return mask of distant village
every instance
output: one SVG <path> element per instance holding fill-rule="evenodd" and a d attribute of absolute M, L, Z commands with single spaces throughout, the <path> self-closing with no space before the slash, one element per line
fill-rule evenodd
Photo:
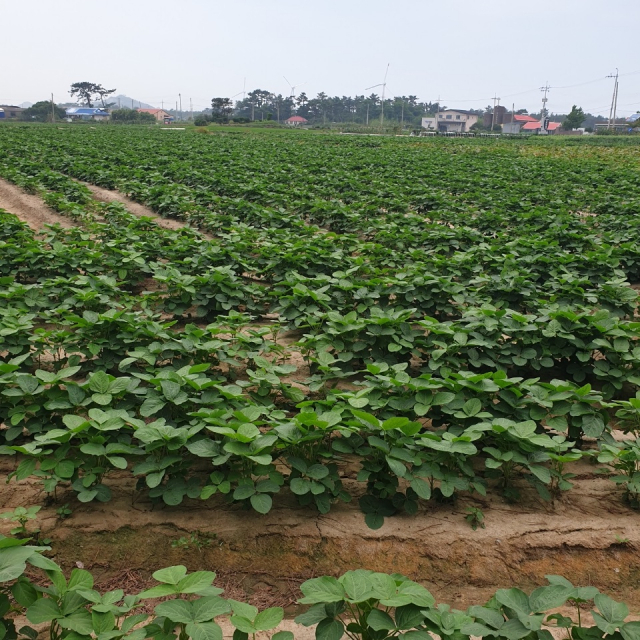
<path fill-rule="evenodd" d="M 435 135 L 463 136 L 504 134 L 509 135 L 580 135 L 602 131 L 621 133 L 640 132 L 640 113 L 626 118 L 609 118 L 587 114 L 578 109 L 579 119 L 571 121 L 570 115 L 549 114 L 544 110 L 530 114 L 526 109 L 510 110 L 499 104 L 476 110 L 449 108 L 437 102 L 419 102 L 415 96 L 403 96 L 385 100 L 377 95 L 333 98 L 321 93 L 311 100 L 304 94 L 287 96 L 275 95 L 266 91 L 254 90 L 235 102 L 228 98 L 213 98 L 211 107 L 194 111 L 192 107 L 188 110 L 174 109 L 157 108 L 121 95 L 106 101 L 101 93 L 102 105 L 98 107 L 85 97 L 85 104 L 70 103 L 60 104 L 44 101 L 35 104 L 25 103 L 19 106 L 0 104 L 0 121 L 35 121 L 100 122 L 173 125 L 179 123 L 205 126 L 212 123 L 225 124 L 247 124 L 256 123 L 297 128 L 371 127 L 392 128 L 422 136 Z"/>

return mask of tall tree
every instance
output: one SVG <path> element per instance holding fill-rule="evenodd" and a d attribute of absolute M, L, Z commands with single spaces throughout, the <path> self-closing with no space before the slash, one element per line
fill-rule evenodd
<path fill-rule="evenodd" d="M 579 108 L 575 105 L 573 105 L 571 112 L 568 114 L 562 124 L 563 129 L 568 130 L 576 129 L 580 127 L 585 120 L 586 116 L 582 108 Z"/>
<path fill-rule="evenodd" d="M 212 114 L 215 119 L 223 120 L 227 120 L 229 116 L 233 111 L 233 104 L 230 98 L 224 98 L 220 97 L 218 98 L 213 98 L 211 102 L 212 108 Z"/>
<path fill-rule="evenodd" d="M 78 82 L 71 85 L 70 92 L 69 92 L 71 96 L 76 98 L 81 104 L 84 104 L 88 107 L 93 107 L 95 101 L 99 99 L 104 107 L 108 106 L 105 102 L 105 98 L 111 94 L 115 93 L 116 89 L 105 89 L 102 85 L 90 82 Z"/>

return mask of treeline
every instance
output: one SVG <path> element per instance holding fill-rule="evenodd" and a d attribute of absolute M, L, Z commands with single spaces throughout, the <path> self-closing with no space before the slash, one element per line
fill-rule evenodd
<path fill-rule="evenodd" d="M 422 117 L 446 108 L 436 102 L 420 102 L 416 96 L 397 96 L 383 99 L 378 94 L 349 96 L 330 96 L 322 91 L 314 98 L 310 98 L 303 92 L 297 96 L 285 96 L 261 89 L 257 89 L 247 93 L 244 98 L 233 105 L 229 99 L 214 98 L 209 112 L 213 121 L 222 121 L 230 119 L 245 118 L 249 121 L 283 121 L 295 115 L 301 116 L 313 123 L 329 124 L 333 122 L 365 124 L 373 124 L 380 121 L 384 110 L 384 121 L 419 125 Z M 479 109 L 478 114 L 484 113 Z"/>

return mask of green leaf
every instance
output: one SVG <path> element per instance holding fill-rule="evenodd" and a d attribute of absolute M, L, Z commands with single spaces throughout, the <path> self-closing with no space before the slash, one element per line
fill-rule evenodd
<path fill-rule="evenodd" d="M 510 589 L 502 589 L 497 591 L 495 595 L 496 600 L 502 605 L 514 610 L 519 613 L 530 614 L 531 610 L 528 597 L 522 590 L 515 588 Z"/>
<path fill-rule="evenodd" d="M 167 617 L 171 622 L 185 624 L 195 621 L 192 603 L 184 600 L 175 599 L 164 602 L 157 605 L 154 610 L 157 616 Z"/>
<path fill-rule="evenodd" d="M 248 498 L 252 496 L 256 493 L 255 488 L 252 484 L 241 484 L 234 490 L 233 497 L 234 500 L 243 500 Z"/>
<path fill-rule="evenodd" d="M 387 630 L 395 629 L 395 623 L 389 614 L 378 609 L 373 609 L 367 617 L 367 624 L 376 631 Z"/>
<path fill-rule="evenodd" d="M 55 469 L 55 473 L 61 478 L 68 479 L 74 476 L 75 470 L 75 466 L 73 461 L 69 460 L 63 460 L 56 464 Z"/>
<path fill-rule="evenodd" d="M 157 581 L 173 585 L 177 585 L 187 574 L 187 570 L 185 566 L 181 565 L 177 565 L 161 569 L 153 573 L 152 576 Z"/>
<path fill-rule="evenodd" d="M 308 493 L 311 489 L 311 482 L 304 478 L 294 478 L 290 480 L 289 487 L 293 494 L 300 495 L 304 495 Z"/>
<path fill-rule="evenodd" d="M 91 390 L 96 393 L 101 394 L 105 394 L 109 392 L 110 386 L 110 381 L 107 373 L 99 371 L 92 374 L 89 378 L 88 385 Z"/>
<path fill-rule="evenodd" d="M 426 481 L 420 478 L 412 478 L 410 485 L 411 487 L 419 497 L 425 500 L 431 500 L 431 488 L 430 484 Z"/>
<path fill-rule="evenodd" d="M 91 612 L 92 627 L 93 631 L 96 635 L 103 633 L 106 633 L 113 630 L 115 626 L 115 616 L 111 611 L 102 613 L 95 611 Z"/>
<path fill-rule="evenodd" d="M 318 624 L 316 628 L 316 640 L 341 640 L 345 630 L 343 624 L 340 620 L 330 619 L 325 619 Z"/>
<path fill-rule="evenodd" d="M 334 577 L 324 576 L 309 580 L 303 583 L 300 588 L 305 597 L 298 601 L 303 604 L 329 603 L 343 601 L 346 596 L 344 588 Z"/>
<path fill-rule="evenodd" d="M 107 393 L 105 394 L 95 393 L 90 397 L 95 403 L 102 406 L 106 406 L 112 403 L 113 399 L 112 395 Z"/>
<path fill-rule="evenodd" d="M 297 624 L 307 627 L 315 625 L 327 617 L 326 605 L 322 602 L 311 606 L 309 610 L 297 616 L 294 621 Z"/>
<path fill-rule="evenodd" d="M 372 584 L 369 578 L 370 572 L 365 570 L 355 570 L 347 572 L 342 576 L 338 580 L 343 587 L 346 594 L 346 600 L 353 603 L 359 603 L 367 600 L 372 597 Z"/>
<path fill-rule="evenodd" d="M 140 599 L 157 598 L 163 597 L 171 595 L 178 593 L 176 585 L 165 584 L 161 584 L 144 591 L 137 595 Z"/>
<path fill-rule="evenodd" d="M 38 593 L 35 588 L 28 579 L 23 578 L 20 579 L 12 586 L 11 591 L 14 598 L 19 605 L 26 608 L 32 605 L 38 599 Z"/>
<path fill-rule="evenodd" d="M 264 610 L 257 615 L 254 621 L 254 625 L 257 630 L 266 631 L 273 629 L 281 623 L 284 617 L 284 610 L 279 607 L 273 607 Z"/>
<path fill-rule="evenodd" d="M 216 617 L 231 612 L 231 607 L 227 601 L 217 596 L 211 596 L 197 599 L 191 602 L 193 618 L 195 622 L 206 622 L 212 620 Z"/>
<path fill-rule="evenodd" d="M 93 589 L 94 581 L 92 574 L 88 571 L 81 569 L 73 569 L 67 586 L 68 590 L 88 589 L 89 590 Z"/>
<path fill-rule="evenodd" d="M 228 601 L 232 608 L 234 614 L 247 619 L 248 620 L 253 621 L 257 615 L 259 611 L 255 606 L 246 603 L 230 599 Z"/>
<path fill-rule="evenodd" d="M 217 623 L 210 621 L 211 622 L 197 623 L 190 623 L 185 628 L 187 635 L 193 640 L 223 640 L 223 633 L 221 628 Z"/>
<path fill-rule="evenodd" d="M 617 602 L 604 594 L 597 594 L 594 598 L 594 603 L 607 622 L 618 625 L 624 622 L 625 618 L 629 615 L 629 610 L 626 604 Z"/>
<path fill-rule="evenodd" d="M 625 624 L 620 627 L 620 632 L 624 640 L 640 640 L 640 621 L 633 621 Z"/>
<path fill-rule="evenodd" d="M 214 572 L 208 571 L 196 571 L 184 577 L 176 586 L 179 593 L 186 594 L 195 594 L 209 587 L 215 579 L 216 575 Z"/>
<path fill-rule="evenodd" d="M 39 599 L 35 602 L 27 609 L 26 616 L 30 623 L 35 624 L 39 624 L 51 621 L 62 616 L 62 614 L 57 604 L 54 600 L 45 597 Z"/>
<path fill-rule="evenodd" d="M 26 568 L 26 560 L 33 554 L 33 550 L 19 547 L 13 547 L 11 548 L 4 548 L 0 554 L 0 583 L 9 581 L 20 577 Z"/>
<path fill-rule="evenodd" d="M 462 408 L 462 410 L 467 416 L 472 417 L 476 415 L 481 411 L 482 407 L 482 403 L 478 398 L 473 398 L 467 401 L 466 401 Z"/>
<path fill-rule="evenodd" d="M 529 597 L 529 604 L 532 612 L 543 612 L 563 606 L 570 595 L 572 590 L 562 585 L 552 585 L 539 588 L 533 591 Z"/>
<path fill-rule="evenodd" d="M 256 494 L 251 496 L 250 502 L 254 510 L 262 514 L 266 514 L 271 510 L 272 506 L 272 499 L 270 495 L 266 494 Z"/>

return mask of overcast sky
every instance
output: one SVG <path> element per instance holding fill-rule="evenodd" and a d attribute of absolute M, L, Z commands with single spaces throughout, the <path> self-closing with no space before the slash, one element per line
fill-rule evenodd
<path fill-rule="evenodd" d="M 330 95 L 362 95 L 367 87 L 381 82 L 389 62 L 388 95 L 417 95 L 422 101 L 438 99 L 451 108 L 484 108 L 496 94 L 505 106 L 540 110 L 540 89 L 547 81 L 551 87 L 548 106 L 552 112 L 567 112 L 575 102 L 589 112 L 608 114 L 613 82 L 605 76 L 620 68 L 619 114 L 628 115 L 640 110 L 640 0 L 605 2 L 593 0 L 557 0 L 550 2 L 511 0 L 320 0 L 312 3 L 301 0 L 72 0 L 0 0 L 0 26 L 2 58 L 0 65 L 0 105 L 47 99 L 53 91 L 56 102 L 67 102 L 71 82 L 92 81 L 155 106 L 174 106 L 180 92 L 185 111 L 191 98 L 195 109 L 207 107 L 214 96 L 230 97 L 247 89 L 259 88 L 286 95 L 291 92 L 283 76 L 311 97 L 323 90 Z"/>

